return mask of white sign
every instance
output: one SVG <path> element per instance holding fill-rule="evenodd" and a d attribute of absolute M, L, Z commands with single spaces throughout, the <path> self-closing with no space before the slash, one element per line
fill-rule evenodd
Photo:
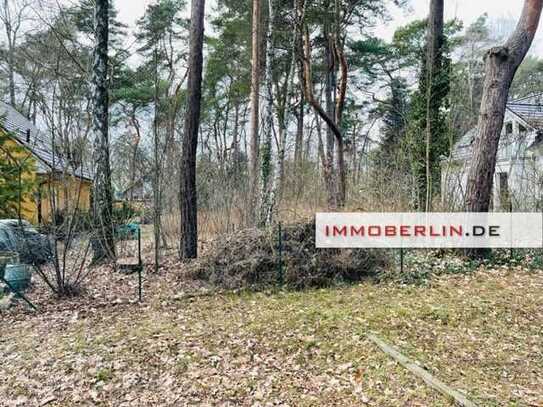
<path fill-rule="evenodd" d="M 316 213 L 316 248 L 487 248 L 543 248 L 543 215 L 539 213 L 475 213 L 471 212 L 430 213 Z"/>

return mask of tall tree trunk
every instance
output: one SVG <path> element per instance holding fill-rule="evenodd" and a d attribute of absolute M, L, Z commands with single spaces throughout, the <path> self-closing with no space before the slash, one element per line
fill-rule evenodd
<path fill-rule="evenodd" d="M 277 202 L 281 200 L 284 189 L 285 149 L 288 126 L 288 116 L 287 108 L 292 90 L 296 65 L 296 48 L 298 33 L 296 23 L 293 29 L 291 43 L 291 59 L 282 94 L 278 89 L 277 93 L 282 96 L 278 109 L 278 128 L 277 151 L 273 173 L 268 172 L 272 164 L 264 165 L 265 160 L 271 160 L 271 145 L 273 125 L 273 79 L 272 75 L 273 55 L 273 43 L 272 39 L 274 12 L 272 0 L 268 0 L 269 12 L 269 19 L 267 32 L 266 51 L 266 107 L 264 123 L 264 132 L 266 136 L 266 142 L 262 159 L 263 194 L 261 219 L 261 223 L 267 225 L 272 223 L 276 208 Z M 296 0 L 293 2 L 293 19 L 296 20 Z"/>
<path fill-rule="evenodd" d="M 276 199 L 277 187 L 277 174 L 280 170 L 280 163 L 278 159 L 276 165 L 272 167 L 272 136 L 274 124 L 273 119 L 273 80 L 272 76 L 273 54 L 273 44 L 272 40 L 274 12 L 273 7 L 273 0 L 268 0 L 268 22 L 266 36 L 266 53 L 265 84 L 266 88 L 263 132 L 265 138 L 262 153 L 261 164 L 262 190 L 261 195 L 260 226 L 271 224 Z M 278 151 L 278 157 L 280 157 L 282 148 L 281 146 L 282 140 L 279 140 Z M 282 132 L 280 128 L 280 139 L 282 139 Z"/>
<path fill-rule="evenodd" d="M 327 66 L 327 70 L 325 76 L 325 86 L 324 90 L 325 96 L 325 106 L 327 115 L 332 119 L 334 116 L 334 106 L 333 102 L 335 63 L 334 56 L 332 50 L 329 30 L 328 27 L 329 24 L 327 20 L 324 24 L 324 30 L 326 42 L 325 51 L 325 61 Z M 330 207 L 334 208 L 338 206 L 337 195 L 338 191 L 336 174 L 334 162 L 335 140 L 334 134 L 330 126 L 326 126 L 325 158 L 326 162 L 324 167 L 326 170 L 324 175 L 328 174 L 329 179 L 328 183 L 329 187 L 328 192 L 329 197 L 328 199 Z"/>
<path fill-rule="evenodd" d="M 234 126 L 233 130 L 232 149 L 233 152 L 232 157 L 234 169 L 234 173 L 236 177 L 239 176 L 240 153 L 239 127 L 239 100 L 236 100 L 235 105 Z"/>
<path fill-rule="evenodd" d="M 443 31 L 444 21 L 444 0 L 431 0 L 428 20 L 427 37 L 426 70 L 427 77 L 426 82 L 426 120 L 425 143 L 425 211 L 429 212 L 431 210 L 432 190 L 432 171 L 433 167 L 432 158 L 432 124 L 438 113 L 433 111 L 432 99 L 436 88 L 434 85 L 435 75 L 442 66 L 442 49 L 444 42 L 444 35 Z"/>
<path fill-rule="evenodd" d="M 10 104 L 15 107 L 16 102 L 15 93 L 14 65 L 14 53 L 15 39 L 12 37 L 17 34 L 13 32 L 13 25 L 14 21 L 12 21 L 13 16 L 11 16 L 8 0 L 4 0 L 3 5 L 4 10 L 3 11 L 2 19 L 4 23 L 5 27 L 5 31 L 7 40 L 7 54 L 8 76 L 8 82 L 9 96 Z"/>
<path fill-rule="evenodd" d="M 339 181 L 338 198 L 337 200 L 340 207 L 344 207 L 346 200 L 346 170 L 344 156 L 345 152 L 342 129 L 342 119 L 346 95 L 348 75 L 348 68 L 346 59 L 343 51 L 343 47 L 339 42 L 337 35 L 339 35 L 339 32 L 334 38 L 334 50 L 341 74 L 341 77 L 338 89 L 339 91 L 336 98 L 335 115 L 335 122 L 340 132 L 340 137 L 336 136 L 337 147 L 336 152 L 337 157 Z"/>
<path fill-rule="evenodd" d="M 159 95 L 158 48 L 155 44 L 154 55 L 154 90 L 153 99 L 154 107 L 153 130 L 153 163 L 154 167 L 153 172 L 153 224 L 154 246 L 154 270 L 157 274 L 159 270 L 161 229 L 162 209 L 161 195 L 162 197 L 162 167 L 160 157 L 160 152 L 159 115 L 159 104 L 160 106 Z"/>
<path fill-rule="evenodd" d="M 298 75 L 300 86 L 298 111 L 296 117 L 297 121 L 296 126 L 295 144 L 294 161 L 294 167 L 296 172 L 295 176 L 296 182 L 296 190 L 300 193 L 303 187 L 303 169 L 304 153 L 307 151 L 304 148 L 304 108 L 305 102 L 303 86 L 303 65 L 299 63 Z M 297 46 L 301 45 L 298 38 Z"/>
<path fill-rule="evenodd" d="M 187 107 L 185 115 L 183 146 L 181 164 L 181 200 L 180 204 L 181 212 L 181 240 L 180 244 L 181 258 L 197 258 L 197 205 L 196 182 L 196 159 L 201 103 L 201 91 L 203 56 L 204 22 L 205 0 L 192 0 L 191 14 L 189 64 L 187 102 Z"/>
<path fill-rule="evenodd" d="M 501 133 L 509 90 L 516 71 L 526 55 L 537 30 L 543 6 L 543 0 L 525 0 L 523 10 L 515 30 L 503 46 L 491 48 L 487 53 L 485 59 L 485 76 L 478 123 L 478 133 L 474 144 L 466 191 L 466 207 L 469 212 L 488 212 L 491 198 L 496 161 L 496 156 Z M 471 255 L 479 255 L 481 251 L 473 251 Z"/>
<path fill-rule="evenodd" d="M 295 167 L 299 170 L 301 167 L 302 158 L 303 154 L 303 141 L 304 119 L 304 97 L 303 88 L 300 91 L 300 98 L 298 106 L 297 119 L 297 123 L 295 141 L 295 150 L 294 155 Z M 302 72 L 300 70 L 300 83 L 303 83 L 301 75 Z"/>
<path fill-rule="evenodd" d="M 333 170 L 333 154 L 330 158 L 330 148 L 325 153 L 325 157 L 323 161 L 324 174 L 325 182 L 328 187 L 328 205 L 330 209 L 334 209 L 338 207 L 342 207 L 345 203 L 346 171 L 344 163 L 344 158 L 343 137 L 341 129 L 341 120 L 342 112 L 346 95 L 347 79 L 347 64 L 345 58 L 334 40 L 333 50 L 334 55 L 340 57 L 342 76 L 340 86 L 340 90 L 336 100 L 335 112 L 335 116 L 331 116 L 322 107 L 314 95 L 312 79 L 311 64 L 311 48 L 308 30 L 306 26 L 303 33 L 303 67 L 304 87 L 305 97 L 314 110 L 324 121 L 335 137 L 338 149 L 336 148 L 339 176 L 339 186 Z"/>
<path fill-rule="evenodd" d="M 259 167 L 258 163 L 259 157 L 259 103 L 260 81 L 260 20 L 261 16 L 260 5 L 260 0 L 253 0 L 252 21 L 252 34 L 251 85 L 250 104 L 251 108 L 250 123 L 250 143 L 249 166 L 249 220 L 254 223 L 256 213 L 258 186 L 258 173 Z"/>
<path fill-rule="evenodd" d="M 96 44 L 94 50 L 93 75 L 92 79 L 93 91 L 93 121 L 95 170 L 93 204 L 93 210 L 95 229 L 95 234 L 92 245 L 94 255 L 93 262 L 115 259 L 115 248 L 112 215 L 112 198 L 111 175 L 109 156 L 108 121 L 108 104 L 109 106 L 107 83 L 108 53 L 108 0 L 96 0 L 95 7 L 95 30 Z"/>
<path fill-rule="evenodd" d="M 292 15 L 293 19 L 291 43 L 291 58 L 285 80 L 285 89 L 283 97 L 283 101 L 280 112 L 278 116 L 279 120 L 279 133 L 278 148 L 276 164 L 278 169 L 275 173 L 275 184 L 274 182 L 276 200 L 280 202 L 283 197 L 285 177 L 285 157 L 286 141 L 288 133 L 288 127 L 290 116 L 288 108 L 295 80 L 295 74 L 297 70 L 297 48 L 299 44 L 297 13 L 297 0 L 293 0 L 292 9 Z M 295 163 L 295 172 L 298 172 Z M 297 180 L 299 174 L 295 174 Z"/>
<path fill-rule="evenodd" d="M 8 26 L 6 26 L 7 35 L 8 39 L 8 84 L 9 90 L 10 104 L 15 107 L 16 105 L 15 86 L 14 63 L 14 51 L 10 31 Z"/>

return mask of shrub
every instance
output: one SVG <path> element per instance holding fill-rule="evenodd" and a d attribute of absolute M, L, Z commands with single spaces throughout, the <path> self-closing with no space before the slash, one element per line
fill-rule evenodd
<path fill-rule="evenodd" d="M 300 223 L 285 226 L 282 233 L 282 250 L 281 261 L 285 287 L 292 289 L 297 289 L 325 287 L 339 283 L 360 281 L 365 278 L 376 277 L 382 269 L 387 266 L 388 260 L 383 251 L 360 249 L 315 249 L 315 223 Z M 279 268 L 280 260 L 279 253 L 278 230 L 276 226 L 267 230 L 249 229 L 239 231 L 214 240 L 204 255 L 189 267 L 190 273 L 193 277 L 206 280 L 219 287 L 230 289 L 246 288 L 253 289 L 260 289 L 277 284 L 279 280 Z"/>

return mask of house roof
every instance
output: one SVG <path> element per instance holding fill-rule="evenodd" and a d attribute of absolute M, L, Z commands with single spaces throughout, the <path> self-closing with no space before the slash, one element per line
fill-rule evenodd
<path fill-rule="evenodd" d="M 543 129 L 543 105 L 541 104 L 528 103 L 519 101 L 512 101 L 507 104 L 507 108 L 516 115 L 523 119 L 526 123 L 534 129 Z"/>
<path fill-rule="evenodd" d="M 472 128 L 463 136 L 456 142 L 455 147 L 458 148 L 463 148 L 471 146 L 477 134 L 477 128 Z"/>
<path fill-rule="evenodd" d="M 507 102 L 506 111 L 518 118 L 521 124 L 527 126 L 529 131 L 539 134 L 543 129 L 543 93 L 535 93 L 525 97 Z M 477 135 L 477 128 L 472 128 L 457 141 L 453 148 L 453 156 L 460 157 L 464 157 L 470 154 L 471 147 Z M 535 139 L 530 148 L 543 143 L 543 138 L 540 137 Z"/>
<path fill-rule="evenodd" d="M 61 172 L 65 171 L 71 175 L 90 180 L 93 179 L 92 173 L 82 166 L 75 168 L 57 154 L 53 153 L 53 142 L 51 137 L 38 129 L 33 123 L 12 107 L 12 106 L 0 101 L 0 127 L 4 129 L 20 144 L 28 149 L 38 160 L 38 173 Z"/>

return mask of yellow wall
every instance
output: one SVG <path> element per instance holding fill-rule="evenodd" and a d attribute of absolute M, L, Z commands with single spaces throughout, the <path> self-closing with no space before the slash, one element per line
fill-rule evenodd
<path fill-rule="evenodd" d="M 41 215 L 42 219 L 42 223 L 49 223 L 52 219 L 53 208 L 66 213 L 72 213 L 76 207 L 81 211 L 89 211 L 92 185 L 90 181 L 67 175 L 57 179 L 51 179 L 51 177 L 40 176 Z M 35 222 L 38 222 L 38 208 L 36 204 Z"/>
<path fill-rule="evenodd" d="M 23 166 L 32 170 L 24 172 L 20 175 L 24 181 L 35 181 L 36 179 L 35 169 L 36 165 L 35 159 L 29 151 L 21 149 L 19 144 L 15 140 L 8 139 L 4 144 L 4 148 L 0 150 L 0 159 L 2 160 L 15 161 L 15 164 Z M 21 216 L 29 221 L 33 218 L 35 207 L 32 202 L 33 200 L 32 193 L 28 193 L 22 196 L 21 205 Z M 4 132 L 1 128 L 0 132 Z"/>
<path fill-rule="evenodd" d="M 41 175 L 37 175 L 35 170 L 36 166 L 36 159 L 26 150 L 20 151 L 15 154 L 11 153 L 12 147 L 20 146 L 15 140 L 8 140 L 5 144 L 6 149 L 13 155 L 16 160 L 28 160 L 32 163 L 30 166 L 32 170 L 21 175 L 26 180 L 30 179 L 35 181 L 36 185 L 35 191 L 27 194 L 23 198 L 21 204 L 21 214 L 23 218 L 34 224 L 39 223 L 39 214 L 41 208 L 41 219 L 42 223 L 49 223 L 52 219 L 53 195 L 54 197 L 54 206 L 57 210 L 68 211 L 72 211 L 77 206 L 79 210 L 86 211 L 90 210 L 90 198 L 92 185 L 91 181 L 82 179 L 68 175 L 59 174 L 53 180 L 52 174 Z M 0 159 L 9 159 L 8 154 L 0 149 Z"/>

